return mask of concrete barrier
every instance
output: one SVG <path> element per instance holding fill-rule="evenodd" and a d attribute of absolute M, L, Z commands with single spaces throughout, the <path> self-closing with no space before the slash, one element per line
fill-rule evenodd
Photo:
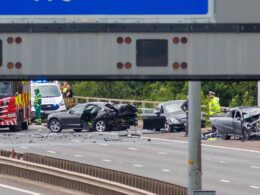
<path fill-rule="evenodd" d="M 101 195 L 154 195 L 153 193 L 118 183 L 78 173 L 60 169 L 52 167 L 19 160 L 5 157 L 0 157 L 0 174 L 11 176 L 19 177 L 34 181 L 46 183 L 52 185 L 61 187 L 86 193 L 88 194 Z"/>

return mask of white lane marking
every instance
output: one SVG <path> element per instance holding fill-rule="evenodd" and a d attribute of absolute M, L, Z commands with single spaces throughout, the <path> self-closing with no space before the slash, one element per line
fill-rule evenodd
<path fill-rule="evenodd" d="M 254 166 L 249 166 L 252 168 L 256 169 L 260 169 L 260 167 Z"/>
<path fill-rule="evenodd" d="M 256 186 L 250 186 L 251 188 L 256 189 L 260 189 L 260 187 Z"/>
<path fill-rule="evenodd" d="M 231 150 L 240 151 L 254 153 L 260 154 L 260 151 L 252 150 L 245 149 L 235 148 L 230 147 L 216 146 L 204 144 L 201 145 L 204 146 L 213 148 L 217 148 Z"/>
<path fill-rule="evenodd" d="M 98 145 L 104 146 L 108 146 L 108 144 L 105 144 L 103 143 Z"/>
<path fill-rule="evenodd" d="M 135 148 L 127 148 L 130 150 L 137 151 L 139 149 Z"/>
<path fill-rule="evenodd" d="M 166 152 L 158 152 L 158 154 L 165 155 L 169 154 Z"/>
<path fill-rule="evenodd" d="M 222 182 L 226 183 L 230 183 L 230 181 L 226 180 L 219 180 Z"/>
<path fill-rule="evenodd" d="M 2 184 L 0 184 L 0 188 L 1 187 L 9 189 L 20 192 L 32 195 L 42 195 L 39 193 L 33 192 L 31 191 L 25 190 L 18 188 L 6 185 Z"/>
<path fill-rule="evenodd" d="M 146 137 L 142 137 L 142 139 L 148 139 L 161 141 L 172 142 L 185 144 L 189 142 L 186 141 L 181 141 L 173 140 L 158 138 L 154 138 Z"/>
<path fill-rule="evenodd" d="M 54 151 L 46 151 L 49 153 L 56 154 L 56 152 Z"/>
<path fill-rule="evenodd" d="M 84 156 L 77 154 L 73 156 L 80 158 L 84 157 Z"/>
<path fill-rule="evenodd" d="M 107 162 L 111 162 L 111 160 L 107 159 L 102 159 L 102 161 Z"/>
<path fill-rule="evenodd" d="M 260 154 L 260 151 L 255 150 L 251 150 L 238 148 L 227 147 L 221 146 L 217 146 L 205 144 L 201 144 L 201 145 L 206 147 L 217 148 L 231 150 L 239 151 L 248 152 Z M 142 137 L 142 139 L 148 139 L 160 141 L 169 142 L 180 143 L 185 144 L 189 143 L 187 141 L 183 141 L 171 140 L 167 139 L 155 138 L 146 137 Z"/>
<path fill-rule="evenodd" d="M 71 140 L 71 142 L 81 143 L 80 142 L 82 141 L 76 140 Z"/>
<path fill-rule="evenodd" d="M 19 148 L 23 149 L 28 149 L 28 147 L 22 146 L 22 147 Z"/>
<path fill-rule="evenodd" d="M 223 161 L 219 161 L 219 163 L 226 164 L 230 164 L 230 162 Z"/>
<path fill-rule="evenodd" d="M 135 164 L 134 164 L 131 166 L 138 167 L 143 167 L 143 165 Z"/>
<path fill-rule="evenodd" d="M 170 170 L 166 169 L 161 169 L 161 171 L 166 172 L 172 172 Z"/>

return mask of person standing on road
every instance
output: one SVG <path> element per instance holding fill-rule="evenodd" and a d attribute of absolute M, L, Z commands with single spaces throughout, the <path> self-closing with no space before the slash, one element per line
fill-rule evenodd
<path fill-rule="evenodd" d="M 67 90 L 65 94 L 65 99 L 66 107 L 69 108 L 73 107 L 74 105 L 73 90 L 72 92 L 71 85 L 69 84 L 67 84 Z"/>
<path fill-rule="evenodd" d="M 188 101 L 189 97 L 188 95 L 186 98 L 186 102 L 185 100 L 181 106 L 181 108 L 186 114 L 187 122 L 185 128 L 185 135 L 187 138 L 188 134 L 188 115 L 189 103 L 189 99 Z"/>
<path fill-rule="evenodd" d="M 68 83 L 67 81 L 64 81 L 60 88 L 61 88 L 61 91 L 63 95 L 64 98 L 65 96 L 67 91 L 67 87 Z"/>
<path fill-rule="evenodd" d="M 69 84 L 67 84 L 67 89 L 65 94 L 65 98 L 73 98 L 73 92 L 71 88 L 71 85 Z"/>
<path fill-rule="evenodd" d="M 33 91 L 35 91 L 34 108 L 35 108 L 36 116 L 36 123 L 39 125 L 41 125 L 41 112 L 42 98 L 42 94 L 41 96 L 39 88 L 37 88 Z"/>
<path fill-rule="evenodd" d="M 211 91 L 209 91 L 208 96 L 209 97 L 208 108 L 209 117 L 219 112 L 221 112 L 221 107 L 219 102 L 219 98 L 215 96 L 215 92 Z"/>

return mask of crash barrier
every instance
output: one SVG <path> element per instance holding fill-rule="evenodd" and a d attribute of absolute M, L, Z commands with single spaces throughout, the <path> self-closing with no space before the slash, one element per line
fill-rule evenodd
<path fill-rule="evenodd" d="M 16 159 L 22 159 L 23 154 L 19 153 L 16 153 L 13 149 L 12 151 L 0 150 L 0 156 L 4 157 L 8 157 Z"/>
<path fill-rule="evenodd" d="M 56 158 L 43 156 L 35 154 L 29 153 L 23 153 L 23 161 L 28 161 L 34 163 L 45 165 L 57 168 L 75 172 L 106 180 L 118 183 L 136 188 L 143 190 L 148 191 L 152 193 L 163 195 L 187 195 L 187 188 L 172 184 L 152 179 L 144 177 L 118 171 L 108 169 L 80 163 Z"/>
<path fill-rule="evenodd" d="M 101 98 L 95 97 L 86 97 L 74 96 L 74 103 L 76 104 L 81 103 L 94 101 L 95 102 L 104 102 L 117 103 L 121 104 L 126 103 L 132 104 L 138 107 L 146 108 L 154 108 L 154 107 L 161 102 L 157 101 L 150 101 L 136 100 L 118 99 Z"/>
<path fill-rule="evenodd" d="M 152 193 L 115 182 L 109 181 L 102 179 L 78 173 L 60 169 L 52 167 L 19 160 L 5 157 L 0 157 L 0 174 L 9 176 L 13 176 L 44 183 L 65 188 L 67 189 L 74 190 L 88 194 L 101 195 L 153 195 Z"/>
<path fill-rule="evenodd" d="M 117 103 L 121 104 L 123 103 L 127 103 L 132 104 L 138 107 L 139 108 L 143 108 L 141 109 L 148 108 L 155 108 L 157 104 L 162 103 L 159 101 L 150 101 L 136 100 L 118 99 L 101 98 L 95 97 L 87 97 L 76 96 L 72 97 L 75 99 L 73 101 L 74 105 L 75 105 L 79 103 L 92 102 L 90 101 L 99 102 L 104 102 Z M 222 112 L 223 111 L 226 111 L 230 109 L 229 107 L 221 107 Z M 207 106 L 205 105 L 201 105 L 202 110 L 205 110 Z M 70 101 L 72 101 L 71 99 Z"/>

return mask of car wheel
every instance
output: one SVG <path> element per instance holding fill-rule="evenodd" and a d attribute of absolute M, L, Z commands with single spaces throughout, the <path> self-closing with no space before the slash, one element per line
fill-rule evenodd
<path fill-rule="evenodd" d="M 226 134 L 225 136 L 224 134 L 224 140 L 230 140 L 231 139 L 231 135 Z"/>
<path fill-rule="evenodd" d="M 170 126 L 168 122 L 165 122 L 165 129 L 167 132 L 171 132 L 171 130 Z"/>
<path fill-rule="evenodd" d="M 81 129 L 72 129 L 76 132 L 81 132 L 83 130 Z"/>
<path fill-rule="evenodd" d="M 251 136 L 250 132 L 251 131 L 245 128 L 243 128 L 242 131 L 242 139 L 245 140 L 249 140 L 250 138 L 250 134 Z"/>
<path fill-rule="evenodd" d="M 104 120 L 98 120 L 95 124 L 95 130 L 99 132 L 103 132 L 107 130 L 107 126 Z"/>
<path fill-rule="evenodd" d="M 51 119 L 49 123 L 49 127 L 50 131 L 57 133 L 62 131 L 61 124 L 59 120 L 54 118 L 55 119 Z"/>

